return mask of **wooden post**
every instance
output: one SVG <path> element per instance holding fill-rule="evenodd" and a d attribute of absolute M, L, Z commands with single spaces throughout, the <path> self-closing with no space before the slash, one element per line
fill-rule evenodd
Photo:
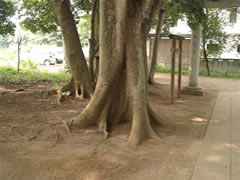
<path fill-rule="evenodd" d="M 179 52 L 178 67 L 178 92 L 177 97 L 180 98 L 181 94 L 181 81 L 182 67 L 182 41 L 180 38 L 179 43 Z"/>
<path fill-rule="evenodd" d="M 173 104 L 174 90 L 174 85 L 175 69 L 175 60 L 176 44 L 176 39 L 173 39 L 172 43 L 172 47 L 171 52 L 172 50 L 171 65 L 171 94 L 170 96 L 171 104 Z"/>
<path fill-rule="evenodd" d="M 179 71 L 178 76 L 178 97 L 180 97 L 181 85 L 181 74 L 182 58 L 182 42 L 185 38 L 182 36 L 171 34 L 169 34 L 169 38 L 172 39 L 173 39 L 172 44 L 172 49 L 171 66 L 171 92 L 170 96 L 171 104 L 173 104 L 174 88 L 175 69 L 175 61 L 176 45 L 176 40 L 179 40 L 179 63 L 181 64 L 177 65 L 181 68 L 177 71 Z"/>
<path fill-rule="evenodd" d="M 153 52 L 152 48 L 153 42 L 151 41 L 153 41 L 151 37 L 149 39 L 149 62 L 151 62 L 152 58 L 152 50 Z"/>

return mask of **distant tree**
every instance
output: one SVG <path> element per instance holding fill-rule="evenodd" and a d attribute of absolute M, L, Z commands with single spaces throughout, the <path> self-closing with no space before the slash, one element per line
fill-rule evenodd
<path fill-rule="evenodd" d="M 179 10 L 186 16 L 189 27 L 193 30 L 197 28 L 206 18 L 206 16 L 203 9 L 203 6 L 205 2 L 205 0 L 181 0 L 179 6 Z"/>
<path fill-rule="evenodd" d="M 166 3 L 166 8 L 164 16 L 163 21 L 162 33 L 165 34 L 169 34 L 169 32 L 170 28 L 176 26 L 178 21 L 178 20 L 183 19 L 184 19 L 184 15 L 181 11 L 179 7 L 178 9 L 176 6 L 175 7 L 171 1 L 167 0 Z"/>
<path fill-rule="evenodd" d="M 66 55 L 70 65 L 72 74 L 72 79 L 61 89 L 61 93 L 66 91 L 70 91 L 76 95 L 76 97 L 84 98 L 91 97 L 93 93 L 94 89 L 90 76 L 88 68 L 85 57 L 83 53 L 82 47 L 77 30 L 76 23 L 76 22 L 72 13 L 70 1 L 66 0 L 51 0 L 54 9 L 62 32 L 65 47 Z"/>
<path fill-rule="evenodd" d="M 5 35 L 9 34 L 13 35 L 14 33 L 15 25 L 11 22 L 10 18 L 14 15 L 15 11 L 14 2 L 11 0 L 0 0 L 0 35 L 6 36 Z"/>
<path fill-rule="evenodd" d="M 148 84 L 149 83 L 153 85 L 155 84 L 154 77 L 156 67 L 157 63 L 158 50 L 159 40 L 161 37 L 162 26 L 163 22 L 164 14 L 166 10 L 166 5 L 165 1 L 162 1 L 162 5 L 161 3 L 158 14 L 158 21 L 156 29 L 154 44 L 153 49 L 153 53 L 151 59 L 151 64 L 149 74 Z"/>
<path fill-rule="evenodd" d="M 22 12 L 24 16 L 24 19 L 22 23 L 23 27 L 28 30 L 35 33 L 35 32 L 40 31 L 44 33 L 48 33 L 57 31 L 58 26 L 57 18 L 54 12 L 51 1 L 49 0 L 39 1 L 41 0 L 22 0 Z"/>
<path fill-rule="evenodd" d="M 90 0 L 75 0 L 71 1 L 67 0 L 47 0 L 43 1 L 37 0 L 23 0 L 23 5 L 22 5 L 24 13 L 27 17 L 23 22 L 24 27 L 34 32 L 40 31 L 47 33 L 56 31 L 60 26 L 63 37 L 65 48 L 66 55 L 70 65 L 72 74 L 72 79 L 61 89 L 60 94 L 66 91 L 70 91 L 78 97 L 85 98 L 91 96 L 93 93 L 93 86 L 89 76 L 89 72 L 85 58 L 82 49 L 81 41 L 80 41 L 76 26 L 83 11 L 90 12 L 92 3 Z"/>
<path fill-rule="evenodd" d="M 77 27 L 79 31 L 80 32 L 82 32 L 78 35 L 80 35 L 81 42 L 83 46 L 83 47 L 88 45 L 89 37 L 89 35 L 91 27 L 91 15 L 87 14 L 84 15 L 79 18 L 79 24 L 78 22 Z"/>
<path fill-rule="evenodd" d="M 202 40 L 201 45 L 203 57 L 204 60 L 206 65 L 206 70 L 208 77 L 210 74 L 208 56 L 216 56 L 222 53 L 226 47 L 226 43 L 229 36 L 228 36 L 226 32 L 224 32 L 225 19 L 222 18 L 222 9 L 206 9 L 205 14 L 206 12 L 206 17 L 204 21 L 201 23 L 202 27 Z"/>
<path fill-rule="evenodd" d="M 14 36 L 10 35 L 11 34 L 6 34 L 8 35 L 0 36 L 0 48 L 7 48 L 12 44 L 14 43 Z"/>
<path fill-rule="evenodd" d="M 154 75 L 156 64 L 157 64 L 158 44 L 156 40 L 161 37 L 160 36 L 161 30 L 163 31 L 163 34 L 169 34 L 169 29 L 177 24 L 178 20 L 182 19 L 187 18 L 188 24 L 191 28 L 191 29 L 195 29 L 205 18 L 205 14 L 204 14 L 202 6 L 203 6 L 204 0 L 188 0 L 174 1 L 166 0 L 165 3 L 164 7 L 164 12 L 163 8 L 159 13 L 159 17 L 155 17 L 153 27 L 157 27 L 153 49 L 153 55 L 151 58 L 151 63 L 148 82 L 151 84 L 154 84 Z M 163 11 L 164 15 L 163 17 Z"/>

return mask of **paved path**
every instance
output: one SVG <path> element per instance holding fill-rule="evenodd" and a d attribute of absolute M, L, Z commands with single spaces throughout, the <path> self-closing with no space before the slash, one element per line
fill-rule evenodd
<path fill-rule="evenodd" d="M 199 156 L 193 173 L 192 180 L 240 180 L 240 92 L 222 92 L 218 95 L 214 109 L 212 113 L 210 121 L 203 144 L 201 147 Z"/>

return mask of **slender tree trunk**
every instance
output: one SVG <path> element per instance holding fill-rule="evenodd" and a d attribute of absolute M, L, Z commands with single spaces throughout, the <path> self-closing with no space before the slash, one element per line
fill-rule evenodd
<path fill-rule="evenodd" d="M 96 80 L 94 74 L 94 60 L 95 56 L 99 49 L 98 34 L 99 32 L 97 24 L 99 24 L 99 0 L 95 0 L 93 6 L 92 10 L 91 23 L 91 33 L 89 43 L 90 43 L 89 58 L 89 69 L 91 81 L 92 81 L 94 85 L 96 84 Z"/>
<path fill-rule="evenodd" d="M 204 39 L 203 41 L 203 57 L 205 62 L 207 75 L 208 77 L 210 74 L 209 65 L 208 61 L 209 63 L 207 54 L 206 49 L 206 44 Z"/>
<path fill-rule="evenodd" d="M 148 71 L 147 54 L 147 46 L 146 46 L 148 35 L 152 26 L 153 20 L 156 14 L 160 9 L 163 4 L 165 4 L 165 0 L 148 0 L 145 8 L 143 12 L 142 29 L 142 44 L 143 54 L 145 65 L 147 68 L 145 74 L 146 72 L 146 79 L 148 83 L 148 76 L 149 72 Z"/>
<path fill-rule="evenodd" d="M 82 48 L 78 34 L 73 16 L 70 9 L 70 2 L 67 0 L 52 0 L 53 4 L 62 32 L 64 39 L 66 54 L 68 60 L 71 68 L 72 73 L 72 77 L 71 81 L 68 82 L 66 86 L 61 89 L 61 92 L 68 91 L 75 92 L 76 97 L 79 97 L 84 98 L 92 96 L 93 92 L 93 86 L 91 82 L 89 73 L 86 61 L 83 53 Z"/>
<path fill-rule="evenodd" d="M 148 82 L 153 85 L 155 84 L 154 77 L 156 67 L 157 63 L 158 51 L 159 40 L 161 37 L 162 24 L 163 20 L 163 16 L 165 12 L 165 8 L 163 8 L 161 7 L 159 11 L 158 18 L 158 22 L 156 31 L 155 35 L 155 39 L 154 44 L 153 53 L 151 63 L 150 69 Z"/>
<path fill-rule="evenodd" d="M 20 12 L 19 14 L 20 8 L 20 1 L 18 0 L 17 5 L 17 28 L 18 32 L 17 33 L 18 38 L 17 41 L 17 71 L 19 74 L 20 70 L 20 66 L 21 56 L 20 58 L 21 52 L 21 44 L 22 40 L 21 35 L 20 18 Z"/>
<path fill-rule="evenodd" d="M 100 0 L 100 52 L 99 73 L 98 80 L 94 94 L 88 105 L 78 117 L 69 124 L 69 126 L 76 126 L 83 128 L 94 124 L 98 126 L 98 130 L 104 132 L 106 138 L 111 125 L 127 121 L 131 122 L 132 126 L 128 143 L 130 146 L 134 146 L 140 143 L 145 139 L 149 138 L 158 139 L 158 137 L 151 127 L 150 119 L 156 121 L 156 116 L 152 111 L 148 104 L 147 91 L 147 67 L 145 64 L 143 43 L 147 43 L 142 38 L 142 9 L 143 5 L 141 0 L 123 0 L 119 1 L 109 0 Z"/>

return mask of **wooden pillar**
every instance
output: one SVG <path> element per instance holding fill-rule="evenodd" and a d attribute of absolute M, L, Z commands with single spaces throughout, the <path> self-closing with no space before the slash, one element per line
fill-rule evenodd
<path fill-rule="evenodd" d="M 149 41 L 149 62 L 151 62 L 152 58 L 153 46 L 152 48 L 153 44 L 153 40 L 150 36 Z"/>
<path fill-rule="evenodd" d="M 175 75 L 175 60 L 176 44 L 176 39 L 173 39 L 172 42 L 172 47 L 171 52 L 172 50 L 171 65 L 171 89 L 170 100 L 171 104 L 173 104 L 174 92 L 174 81 L 175 77 L 174 79 Z"/>
<path fill-rule="evenodd" d="M 181 94 L 181 82 L 182 68 L 182 41 L 180 38 L 179 43 L 179 52 L 178 67 L 178 92 L 177 97 L 180 98 Z"/>
<path fill-rule="evenodd" d="M 171 85 L 170 90 L 171 88 L 170 94 L 170 100 L 171 104 L 173 104 L 174 92 L 174 88 L 175 72 L 175 63 L 176 47 L 176 41 L 179 40 L 179 56 L 178 73 L 178 96 L 176 97 L 180 97 L 181 89 L 181 75 L 182 59 L 182 43 L 185 38 L 182 36 L 171 34 L 169 34 L 169 38 L 172 39 L 172 47 L 171 64 Z"/>

